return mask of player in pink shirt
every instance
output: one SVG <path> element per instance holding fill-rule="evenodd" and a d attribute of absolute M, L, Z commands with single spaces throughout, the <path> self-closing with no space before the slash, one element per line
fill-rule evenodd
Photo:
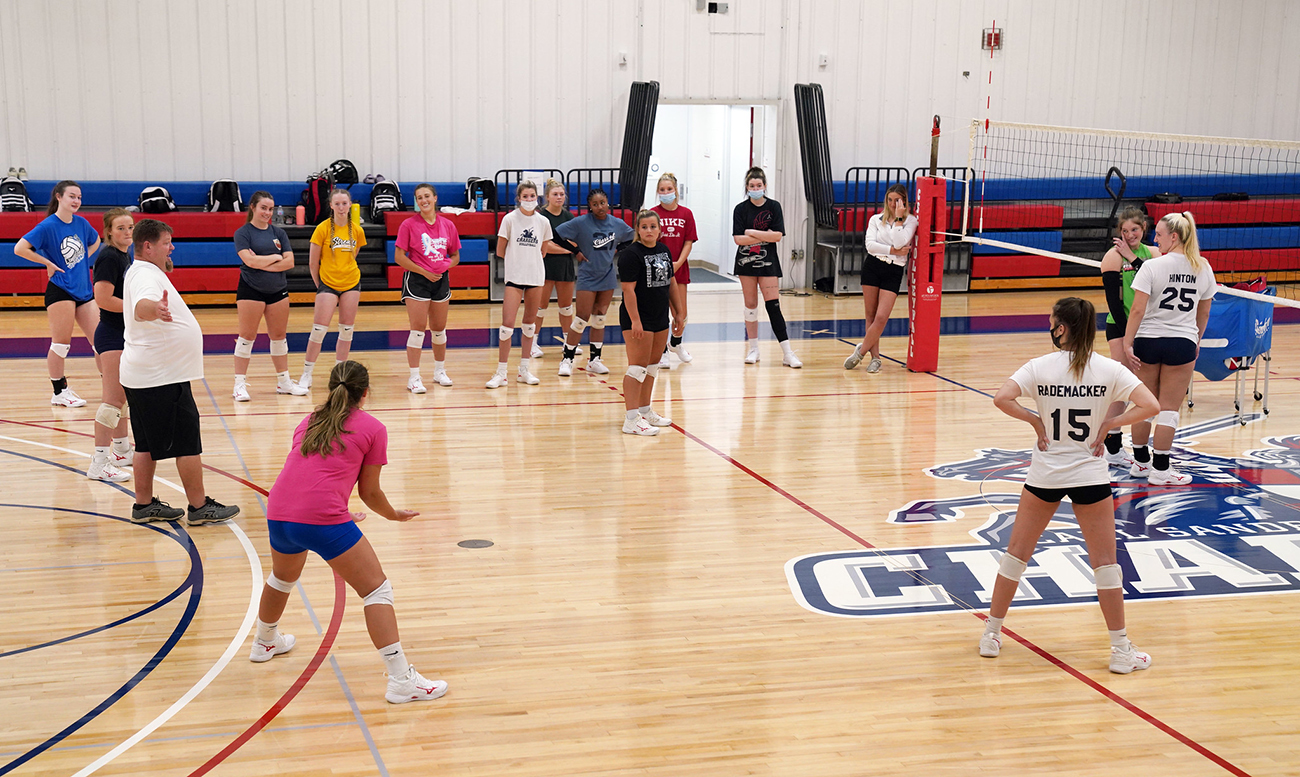
<path fill-rule="evenodd" d="M 677 282 L 672 287 L 671 299 L 672 327 L 668 345 L 660 361 L 661 368 L 670 368 L 669 349 L 684 363 L 692 362 L 692 357 L 682 343 L 687 315 L 687 289 L 690 282 L 690 269 L 688 261 L 693 245 L 698 239 L 695 220 L 692 212 L 680 203 L 677 180 L 673 173 L 665 173 L 658 178 L 657 195 L 659 202 L 651 209 L 659 216 L 661 224 L 661 234 L 659 242 L 666 246 L 674 257 L 674 276 Z"/>
<path fill-rule="evenodd" d="M 367 629 L 389 672 L 386 700 L 393 704 L 438 698 L 447 692 L 447 682 L 423 678 L 407 661 L 399 639 L 392 588 L 372 547 L 356 525 L 366 514 L 348 512 L 348 501 L 355 485 L 363 502 L 388 520 L 407 521 L 419 514 L 415 511 L 393 509 L 379 484 L 380 470 L 386 462 L 387 432 L 382 423 L 361 409 L 369 393 L 369 376 L 365 366 L 351 360 L 337 363 L 330 375 L 328 399 L 299 424 L 294 434 L 293 447 L 268 497 L 267 515 L 273 567 L 262 592 L 255 639 L 249 657 L 254 662 L 262 663 L 295 647 L 294 636 L 278 632 L 278 623 L 294 585 L 300 576 L 310 550 L 316 552 L 362 597 Z"/>
<path fill-rule="evenodd" d="M 448 218 L 438 217 L 437 192 L 431 184 L 423 183 L 416 187 L 415 196 L 418 213 L 401 224 L 395 245 L 395 262 L 406 271 L 403 278 L 402 298 L 407 308 L 410 330 L 407 343 L 407 355 L 410 372 L 407 388 L 413 395 L 426 393 L 419 370 L 426 325 L 432 330 L 432 348 L 435 360 L 433 381 L 448 388 L 454 384 L 445 371 L 447 335 L 445 331 L 451 294 L 449 282 L 449 270 L 458 264 L 461 245 L 457 229 Z"/>

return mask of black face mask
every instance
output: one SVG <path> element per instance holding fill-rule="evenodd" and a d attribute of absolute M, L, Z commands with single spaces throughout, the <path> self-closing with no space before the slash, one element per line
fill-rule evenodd
<path fill-rule="evenodd" d="M 1056 330 L 1060 325 L 1058 325 L 1049 329 L 1049 336 L 1050 336 L 1054 347 L 1059 350 L 1063 348 L 1064 344 L 1062 338 L 1056 334 Z"/>

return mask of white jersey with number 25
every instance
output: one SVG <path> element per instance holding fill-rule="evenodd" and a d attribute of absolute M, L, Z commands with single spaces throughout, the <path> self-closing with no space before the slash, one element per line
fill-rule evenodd
<path fill-rule="evenodd" d="M 1021 388 L 1022 395 L 1033 398 L 1050 442 L 1048 449 L 1040 452 L 1035 444 L 1026 480 L 1027 485 L 1043 488 L 1063 488 L 1110 483 L 1109 469 L 1105 458 L 1091 455 L 1090 446 L 1097 436 L 1098 427 L 1111 403 L 1127 400 L 1132 391 L 1141 384 L 1138 378 L 1118 362 L 1094 352 L 1081 379 L 1076 379 L 1070 369 L 1071 353 L 1058 351 L 1032 360 L 1010 376 Z"/>

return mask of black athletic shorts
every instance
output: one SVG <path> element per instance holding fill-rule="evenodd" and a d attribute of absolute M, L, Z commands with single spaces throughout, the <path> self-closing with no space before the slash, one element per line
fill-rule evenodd
<path fill-rule="evenodd" d="M 317 295 L 324 294 L 331 294 L 337 297 L 341 297 L 341 295 L 350 292 L 359 290 L 360 283 L 359 282 L 355 285 L 345 290 L 338 290 L 322 282 L 322 283 L 317 286 L 316 293 Z"/>
<path fill-rule="evenodd" d="M 189 382 L 140 389 L 124 388 L 130 408 L 130 423 L 137 451 L 149 453 L 154 461 L 201 454 L 200 420 Z"/>
<path fill-rule="evenodd" d="M 402 300 L 408 299 L 420 302 L 444 302 L 449 300 L 451 296 L 448 274 L 443 273 L 441 278 L 435 282 L 419 274 L 408 271 L 404 273 L 402 291 Z"/>
<path fill-rule="evenodd" d="M 642 309 L 638 311 L 644 332 L 652 333 L 667 330 L 670 325 L 669 309 L 666 305 L 663 310 L 659 311 Z M 621 329 L 626 333 L 631 331 L 632 325 L 626 306 L 620 305 L 619 310 L 619 321 Z"/>
<path fill-rule="evenodd" d="M 506 282 L 505 284 L 506 286 L 526 291 L 532 289 L 541 287 L 539 285 L 535 285 L 521 284 L 513 282 Z"/>
<path fill-rule="evenodd" d="M 237 287 L 236 296 L 237 301 L 242 300 L 249 300 L 262 302 L 269 305 L 288 299 L 289 295 L 287 288 L 276 292 L 265 292 L 259 291 L 250 286 L 241 278 L 238 283 Z"/>
<path fill-rule="evenodd" d="M 865 287 L 874 287 L 897 294 L 900 290 L 906 266 L 886 262 L 871 254 L 865 254 L 860 275 L 861 285 Z"/>
<path fill-rule="evenodd" d="M 47 310 L 52 304 L 63 301 L 69 301 L 74 302 L 76 307 L 78 308 L 93 301 L 93 297 L 85 300 L 79 300 L 73 296 L 63 288 L 56 285 L 48 281 L 44 296 L 44 305 Z"/>
<path fill-rule="evenodd" d="M 548 254 L 544 256 L 545 280 L 555 282 L 576 282 L 575 258 L 569 254 Z"/>
<path fill-rule="evenodd" d="M 101 354 L 113 351 L 124 351 L 124 330 L 116 327 L 101 320 L 94 333 L 93 342 L 95 352 Z"/>
<path fill-rule="evenodd" d="M 1177 366 L 1190 363 L 1196 360 L 1197 343 L 1185 338 L 1175 337 L 1159 337 L 1157 338 L 1135 338 L 1133 345 L 1134 355 L 1145 364 L 1161 364 L 1171 366 Z"/>
<path fill-rule="evenodd" d="M 1112 497 L 1112 489 L 1110 483 L 1094 485 L 1069 487 L 1065 488 L 1043 488 L 1025 484 L 1024 489 L 1042 501 L 1050 503 L 1058 503 L 1068 496 L 1073 504 L 1080 505 L 1090 505 Z"/>
<path fill-rule="evenodd" d="M 1126 333 L 1126 327 L 1117 323 L 1113 323 L 1108 321 L 1105 326 L 1105 337 L 1108 342 L 1123 338 Z"/>

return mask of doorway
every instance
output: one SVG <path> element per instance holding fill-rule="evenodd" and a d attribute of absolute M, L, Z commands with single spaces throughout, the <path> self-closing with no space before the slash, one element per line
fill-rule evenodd
<path fill-rule="evenodd" d="M 662 104 L 658 106 L 648 173 L 645 202 L 657 205 L 657 184 L 659 176 L 669 171 L 678 177 L 680 201 L 694 213 L 699 239 L 691 251 L 691 262 L 727 276 L 731 276 L 735 247 L 732 237 L 732 210 L 744 197 L 744 173 L 754 164 L 763 167 L 768 177 L 769 196 L 780 199 L 779 183 L 773 177 L 776 148 L 777 111 L 775 106 L 760 104 Z"/>

